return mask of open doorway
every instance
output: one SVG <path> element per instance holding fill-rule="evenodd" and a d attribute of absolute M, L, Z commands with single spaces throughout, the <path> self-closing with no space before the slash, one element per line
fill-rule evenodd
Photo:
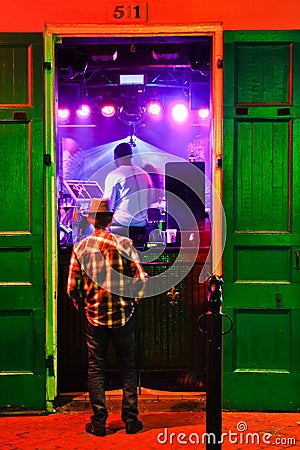
<path fill-rule="evenodd" d="M 102 196 L 106 174 L 113 168 L 113 149 L 120 142 L 129 142 L 133 148 L 134 162 L 157 176 L 157 196 L 154 207 L 167 217 L 166 204 L 166 171 L 169 163 L 186 164 L 200 164 L 208 180 L 203 186 L 203 205 L 196 205 L 195 211 L 202 211 L 198 218 L 203 237 L 202 246 L 208 248 L 210 242 L 209 215 L 211 207 L 210 181 L 212 181 L 213 142 L 212 85 L 212 36 L 100 37 L 63 37 L 55 49 L 57 111 L 56 116 L 58 243 L 59 278 L 58 291 L 58 392 L 86 390 L 86 354 L 84 334 L 85 326 L 84 316 L 77 313 L 66 293 L 66 281 L 69 258 L 73 244 L 91 232 L 86 219 L 90 198 Z M 205 351 L 203 339 L 196 327 L 196 318 L 204 311 L 205 287 L 196 283 L 207 254 L 203 249 L 203 254 L 187 277 L 177 287 L 180 291 L 180 301 L 172 305 L 161 296 L 150 299 L 140 314 L 141 332 L 138 337 L 138 364 L 142 386 L 158 389 L 185 390 L 205 389 Z M 108 386 L 117 387 L 114 375 L 116 364 L 113 353 L 110 357 Z M 168 259 L 175 257 L 170 247 Z M 153 220 L 161 221 L 161 216 Z"/>

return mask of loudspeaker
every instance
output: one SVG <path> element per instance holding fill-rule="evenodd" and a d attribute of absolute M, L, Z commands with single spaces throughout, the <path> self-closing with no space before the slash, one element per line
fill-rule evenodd
<path fill-rule="evenodd" d="M 61 108 L 78 108 L 80 103 L 80 84 L 78 83 L 66 83 L 64 84 L 60 84 L 58 87 L 58 107 Z"/>
<path fill-rule="evenodd" d="M 199 43 L 189 45 L 188 53 L 188 57 L 192 71 L 201 71 L 207 75 L 210 70 L 211 52 L 211 44 L 207 45 L 203 45 Z"/>
<path fill-rule="evenodd" d="M 190 109 L 193 110 L 197 110 L 200 108 L 205 108 L 209 109 L 210 105 L 210 83 L 208 82 L 195 82 L 191 81 L 190 88 Z"/>
<path fill-rule="evenodd" d="M 176 228 L 182 231 L 194 229 L 195 220 L 199 229 L 204 228 L 205 220 L 205 162 L 196 162 L 192 163 L 183 161 L 184 162 L 172 162 L 166 163 L 165 170 L 166 213 L 166 222 L 167 228 Z M 180 207 L 180 200 L 183 201 L 191 213 L 187 214 L 186 208 Z"/>

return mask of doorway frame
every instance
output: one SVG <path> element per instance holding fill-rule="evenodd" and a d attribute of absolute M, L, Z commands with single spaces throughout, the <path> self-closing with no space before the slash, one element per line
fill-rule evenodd
<path fill-rule="evenodd" d="M 70 37 L 84 38 L 95 37 L 111 38 L 120 37 L 135 37 L 137 33 L 140 37 L 163 36 L 212 36 L 212 74 L 211 85 L 212 93 L 211 98 L 212 120 L 211 146 L 212 152 L 212 184 L 215 190 L 215 195 L 212 195 L 212 205 L 211 220 L 213 224 L 211 239 L 211 257 L 213 272 L 217 275 L 222 275 L 222 256 L 223 243 L 222 220 L 222 171 L 220 162 L 222 161 L 223 115 L 223 29 L 222 23 L 200 23 L 196 24 L 176 25 L 165 24 L 161 25 L 142 24 L 137 28 L 136 24 L 121 25 L 117 24 L 46 24 L 44 32 L 44 59 L 45 77 L 44 82 L 45 100 L 45 153 L 51 156 L 51 166 L 46 170 L 45 179 L 45 274 L 46 284 L 45 288 L 46 328 L 46 356 L 53 358 L 54 371 L 46 376 L 46 402 L 48 411 L 53 411 L 53 402 L 57 394 L 57 316 L 58 262 L 57 227 L 56 159 L 56 132 L 55 113 L 56 109 L 55 84 L 55 45 L 61 42 L 61 38 Z"/>

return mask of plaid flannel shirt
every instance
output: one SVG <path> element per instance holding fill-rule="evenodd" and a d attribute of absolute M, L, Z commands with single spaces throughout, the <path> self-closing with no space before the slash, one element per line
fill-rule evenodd
<path fill-rule="evenodd" d="M 95 230 L 93 234 L 74 245 L 70 262 L 67 292 L 72 299 L 76 308 L 85 307 L 87 319 L 95 326 L 102 325 L 110 328 L 123 326 L 133 314 L 136 304 L 143 295 L 145 287 L 146 275 L 141 265 L 137 252 L 128 238 L 113 234 L 105 229 Z"/>

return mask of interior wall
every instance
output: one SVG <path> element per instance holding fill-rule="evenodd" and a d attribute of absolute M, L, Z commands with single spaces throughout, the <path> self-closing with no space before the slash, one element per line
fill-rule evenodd
<path fill-rule="evenodd" d="M 299 9 L 299 0 L 290 0 L 287 4 L 286 0 L 275 0 L 272 4 L 259 0 L 248 2 L 237 0 L 216 0 L 199 4 L 198 0 L 165 0 L 158 2 L 154 0 L 148 0 L 148 24 L 178 24 L 219 22 L 223 23 L 224 30 L 278 29 L 300 29 L 300 23 L 299 14 L 294 13 Z M 52 24 L 91 23 L 119 23 L 113 18 L 112 9 L 112 2 L 108 0 L 101 2 L 97 0 L 91 0 L 87 3 L 80 0 L 74 0 L 70 2 L 66 0 L 26 0 L 16 0 L 6 3 L 1 7 L 0 24 L 0 32 L 36 32 L 43 31 L 46 23 Z M 140 1 L 139 4 L 144 5 L 146 1 Z M 126 18 L 126 24 L 130 22 Z M 136 19 L 133 23 L 137 23 Z"/>

